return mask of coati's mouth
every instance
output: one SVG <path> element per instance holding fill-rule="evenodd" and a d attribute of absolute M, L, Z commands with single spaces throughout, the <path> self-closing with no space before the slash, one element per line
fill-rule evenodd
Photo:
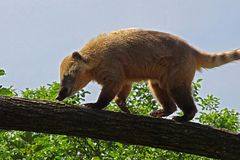
<path fill-rule="evenodd" d="M 61 87 L 57 97 L 56 98 L 57 100 L 62 101 L 63 100 L 69 96 L 69 89 L 65 87 Z"/>
<path fill-rule="evenodd" d="M 58 96 L 55 98 L 60 101 L 61 101 L 68 97 L 70 97 L 75 96 L 73 95 L 77 92 L 73 89 L 70 89 L 66 87 L 61 87 L 59 91 Z"/>

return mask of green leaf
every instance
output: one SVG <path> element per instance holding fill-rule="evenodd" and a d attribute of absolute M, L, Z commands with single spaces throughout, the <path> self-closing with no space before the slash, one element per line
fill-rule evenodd
<path fill-rule="evenodd" d="M 0 76 L 2 76 L 6 74 L 4 70 L 2 69 L 0 69 Z"/>
<path fill-rule="evenodd" d="M 102 160 L 98 157 L 92 157 L 92 159 L 90 160 Z"/>
<path fill-rule="evenodd" d="M 6 88 L 0 88 L 0 95 L 3 96 L 12 96 L 13 94 L 14 93 L 10 90 L 12 89 Z"/>

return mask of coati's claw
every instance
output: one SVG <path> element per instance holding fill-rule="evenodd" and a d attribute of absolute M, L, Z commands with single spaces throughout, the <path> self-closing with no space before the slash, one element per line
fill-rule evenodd
<path fill-rule="evenodd" d="M 116 102 L 119 107 L 125 107 L 126 106 L 126 102 L 122 100 L 117 100 Z"/>
<path fill-rule="evenodd" d="M 93 109 L 99 109 L 97 108 L 95 103 L 87 103 L 82 105 L 84 108 Z"/>
<path fill-rule="evenodd" d="M 121 112 L 129 114 L 131 113 L 129 109 L 125 106 L 121 107 L 120 106 Z"/>
<path fill-rule="evenodd" d="M 157 118 L 165 117 L 171 114 L 172 113 L 169 113 L 161 109 L 159 110 L 157 110 L 150 113 L 150 116 Z"/>
<path fill-rule="evenodd" d="M 126 101 L 124 100 L 116 100 L 116 102 L 118 106 L 121 110 L 122 112 L 130 114 L 130 111 L 129 110 L 126 106 Z"/>
<path fill-rule="evenodd" d="M 183 122 L 181 123 L 186 122 L 190 120 L 185 116 L 174 116 L 172 119 L 177 122 Z"/>

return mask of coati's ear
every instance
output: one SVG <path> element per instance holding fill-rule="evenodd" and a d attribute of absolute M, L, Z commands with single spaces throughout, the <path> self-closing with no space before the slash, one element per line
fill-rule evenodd
<path fill-rule="evenodd" d="M 82 61 L 86 63 L 87 61 L 81 56 L 79 52 L 75 51 L 72 53 L 72 58 L 76 60 Z"/>
<path fill-rule="evenodd" d="M 76 59 L 77 60 L 82 60 L 82 56 L 78 53 L 80 52 L 74 51 L 72 54 L 72 58 Z"/>

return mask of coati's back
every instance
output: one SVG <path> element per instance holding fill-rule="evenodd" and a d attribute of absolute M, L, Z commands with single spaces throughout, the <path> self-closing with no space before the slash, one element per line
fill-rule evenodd
<path fill-rule="evenodd" d="M 95 62 L 93 64 L 100 63 L 104 66 L 112 66 L 123 67 L 124 70 L 127 77 L 131 79 L 140 79 L 138 80 L 153 78 L 158 78 L 162 74 L 166 75 L 165 72 L 169 72 L 170 69 L 174 69 L 175 66 L 179 66 L 181 65 L 185 66 L 187 65 L 195 70 L 195 66 L 196 66 L 193 54 L 197 51 L 181 39 L 177 37 L 167 33 L 137 29 L 126 29 L 124 30 L 120 30 L 100 35 L 86 44 L 81 50 L 81 54 Z"/>
<path fill-rule="evenodd" d="M 193 70 L 204 68 L 213 68 L 238 59 L 240 58 L 240 49 L 227 52 L 220 53 L 210 54 L 206 52 L 202 52 L 190 46 L 187 42 L 180 38 L 168 33 L 148 30 L 129 28 L 131 29 L 123 29 L 115 31 L 108 33 L 101 34 L 87 43 L 81 50 L 81 54 L 92 61 L 94 66 L 100 62 L 104 59 L 108 61 L 108 57 L 111 61 L 121 61 L 121 64 L 132 69 L 137 66 L 137 72 L 139 67 L 144 67 L 140 69 L 146 68 L 151 70 L 150 66 L 155 67 L 160 65 L 165 67 L 168 65 L 172 66 L 177 65 L 184 63 L 195 69 Z"/>

